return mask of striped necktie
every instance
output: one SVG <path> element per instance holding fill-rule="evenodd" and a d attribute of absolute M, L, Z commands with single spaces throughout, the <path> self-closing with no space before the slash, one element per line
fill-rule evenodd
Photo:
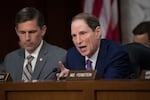
<path fill-rule="evenodd" d="M 30 55 L 28 56 L 27 57 L 28 62 L 27 63 L 23 69 L 23 71 L 22 80 L 26 81 L 30 81 L 31 80 L 32 72 L 32 66 L 31 61 L 32 61 L 34 57 Z"/>

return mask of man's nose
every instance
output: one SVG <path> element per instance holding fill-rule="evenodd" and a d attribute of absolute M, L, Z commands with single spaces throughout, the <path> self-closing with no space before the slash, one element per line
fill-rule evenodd
<path fill-rule="evenodd" d="M 25 38 L 26 40 L 30 40 L 30 36 L 28 32 L 25 33 Z"/>
<path fill-rule="evenodd" d="M 76 41 L 79 45 L 81 42 L 81 37 L 79 36 L 77 36 Z"/>

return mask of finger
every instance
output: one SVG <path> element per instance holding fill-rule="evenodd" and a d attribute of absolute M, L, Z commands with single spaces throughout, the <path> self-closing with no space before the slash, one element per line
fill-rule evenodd
<path fill-rule="evenodd" d="M 69 70 L 67 69 L 65 69 L 61 72 L 56 74 L 57 80 L 60 80 L 61 78 L 64 79 L 68 76 Z"/>
<path fill-rule="evenodd" d="M 66 72 L 63 77 L 67 77 L 69 72 Z"/>
<path fill-rule="evenodd" d="M 59 77 L 59 74 L 61 73 L 56 73 L 56 77 Z"/>
<path fill-rule="evenodd" d="M 65 68 L 62 62 L 63 61 L 59 61 L 58 63 L 61 71 L 63 71 Z"/>
<path fill-rule="evenodd" d="M 57 73 L 56 76 L 58 81 L 60 79 L 59 74 L 61 73 Z"/>

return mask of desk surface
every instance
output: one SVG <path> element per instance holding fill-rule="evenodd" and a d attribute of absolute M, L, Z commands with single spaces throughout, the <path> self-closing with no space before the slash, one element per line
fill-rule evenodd
<path fill-rule="evenodd" d="M 34 97 L 34 100 L 67 100 L 65 99 L 74 100 L 149 100 L 150 96 L 150 80 L 92 80 L 88 81 L 55 81 L 27 82 L 26 83 L 22 82 L 0 82 L 0 95 L 1 99 L 0 100 L 33 100 Z M 17 97 L 18 99 L 15 98 Z"/>

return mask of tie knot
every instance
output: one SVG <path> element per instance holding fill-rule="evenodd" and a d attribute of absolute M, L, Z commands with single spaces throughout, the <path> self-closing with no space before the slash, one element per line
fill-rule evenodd
<path fill-rule="evenodd" d="M 27 55 L 28 62 L 30 62 L 35 58 L 31 55 L 29 55 L 28 57 Z"/>
<path fill-rule="evenodd" d="M 87 65 L 87 70 L 92 70 L 92 61 L 88 59 L 86 63 Z"/>
<path fill-rule="evenodd" d="M 87 64 L 93 63 L 92 62 L 89 58 L 87 61 Z"/>

